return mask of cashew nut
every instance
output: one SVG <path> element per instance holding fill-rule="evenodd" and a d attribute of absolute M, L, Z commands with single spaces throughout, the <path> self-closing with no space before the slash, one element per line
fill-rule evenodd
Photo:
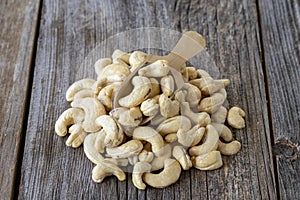
<path fill-rule="evenodd" d="M 93 89 L 83 89 L 79 91 L 74 95 L 73 99 L 85 98 L 89 97 L 93 98 L 97 98 L 96 97 L 95 93 Z"/>
<path fill-rule="evenodd" d="M 173 149 L 173 156 L 180 164 L 183 169 L 183 170 L 187 170 L 192 167 L 192 163 L 189 156 L 186 151 L 182 146 L 175 146 Z"/>
<path fill-rule="evenodd" d="M 92 89 L 93 84 L 96 82 L 95 80 L 91 79 L 83 79 L 75 82 L 67 89 L 66 94 L 66 100 L 69 101 L 73 101 L 74 97 L 75 94 L 84 89 Z"/>
<path fill-rule="evenodd" d="M 207 125 L 206 128 L 206 137 L 203 143 L 203 144 L 196 146 L 191 147 L 189 151 L 189 154 L 192 156 L 196 156 L 204 154 L 217 149 L 218 145 L 219 137 L 219 135 L 215 128 L 211 125 Z"/>
<path fill-rule="evenodd" d="M 164 138 L 167 143 L 172 143 L 177 141 L 178 140 L 177 133 L 171 133 L 167 135 L 164 137 Z"/>
<path fill-rule="evenodd" d="M 137 162 L 134 166 L 132 174 L 132 181 L 136 188 L 137 187 L 139 189 L 144 190 L 146 187 L 142 179 L 143 174 L 147 172 L 150 172 L 151 168 L 151 165 L 147 162 Z"/>
<path fill-rule="evenodd" d="M 232 141 L 233 137 L 231 130 L 226 126 L 224 124 L 212 123 L 212 124 L 215 128 L 217 131 L 219 135 L 219 137 L 223 138 L 226 142 L 228 142 Z"/>
<path fill-rule="evenodd" d="M 189 83 L 185 83 L 185 86 L 183 86 L 187 89 L 187 93 L 185 97 L 186 101 L 189 103 L 190 107 L 194 107 L 197 106 L 201 98 L 201 91 L 195 86 Z"/>
<path fill-rule="evenodd" d="M 127 53 L 118 49 L 116 49 L 112 54 L 112 58 L 113 60 L 117 60 L 119 59 L 127 64 L 126 65 L 130 64 L 129 63 L 130 54 Z"/>
<path fill-rule="evenodd" d="M 198 77 L 203 78 L 207 77 L 211 78 L 211 77 L 207 71 L 206 73 L 206 71 L 201 69 L 197 69 L 197 71 Z"/>
<path fill-rule="evenodd" d="M 134 166 L 138 161 L 139 159 L 137 155 L 133 155 L 135 156 L 128 157 L 129 164 Z"/>
<path fill-rule="evenodd" d="M 221 154 L 226 155 L 233 155 L 237 153 L 241 148 L 241 143 L 239 141 L 235 140 L 236 141 L 233 141 L 229 143 L 224 143 L 220 141 L 219 140 L 218 149 L 221 153 Z"/>
<path fill-rule="evenodd" d="M 205 98 L 201 100 L 199 105 L 198 108 L 199 111 L 206 112 L 210 114 L 215 112 L 221 107 L 224 102 L 226 98 L 226 92 L 224 88 L 217 93 L 212 94 L 212 96 L 208 97 Z"/>
<path fill-rule="evenodd" d="M 131 140 L 117 147 L 110 148 L 106 148 L 107 155 L 110 157 L 115 158 L 127 158 L 133 156 L 140 154 L 139 153 L 143 148 L 143 144 L 138 140 Z"/>
<path fill-rule="evenodd" d="M 138 76 L 136 76 L 132 79 L 132 83 L 134 87 L 131 93 L 128 95 L 119 99 L 119 104 L 124 107 L 128 107 L 128 108 L 137 106 L 140 104 L 147 98 L 151 91 L 152 87 L 150 80 L 146 77 Z"/>
<path fill-rule="evenodd" d="M 241 108 L 237 107 L 233 107 L 231 108 L 230 108 L 228 112 L 227 121 L 229 125 L 235 128 L 240 129 L 245 127 L 245 121 L 243 117 L 245 117 L 246 114 L 245 113 Z"/>
<path fill-rule="evenodd" d="M 198 74 L 195 68 L 193 67 L 186 67 L 186 70 L 188 75 L 188 79 L 191 80 L 196 79 L 198 76 Z"/>
<path fill-rule="evenodd" d="M 154 171 L 162 169 L 164 166 L 164 161 L 167 159 L 171 158 L 172 154 L 172 152 L 171 145 L 166 143 L 160 150 L 160 151 L 156 154 L 160 156 L 155 156 L 152 161 L 151 164 L 152 167 L 151 170 Z"/>
<path fill-rule="evenodd" d="M 169 96 L 173 94 L 175 85 L 174 84 L 174 80 L 172 76 L 171 75 L 167 75 L 167 76 L 162 77 L 160 82 L 161 86 L 161 89 L 163 93 L 167 96 Z"/>
<path fill-rule="evenodd" d="M 116 165 L 119 166 L 125 167 L 128 166 L 128 159 L 124 158 L 124 159 L 108 158 L 105 158 L 104 161 L 107 161 Z"/>
<path fill-rule="evenodd" d="M 141 104 L 140 109 L 145 116 L 152 116 L 158 113 L 159 111 L 159 105 L 157 104 L 157 100 L 152 98 L 146 100 Z"/>
<path fill-rule="evenodd" d="M 58 119 L 55 124 L 55 132 L 60 136 L 65 136 L 67 133 L 67 127 L 72 124 L 82 123 L 84 119 L 85 115 L 85 113 L 79 108 L 70 108 L 68 109 L 62 113 Z"/>
<path fill-rule="evenodd" d="M 227 113 L 227 109 L 223 106 L 221 106 L 217 111 L 211 114 L 211 118 L 212 122 L 219 123 L 224 123 L 226 120 Z"/>
<path fill-rule="evenodd" d="M 82 128 L 80 124 L 73 124 L 69 129 L 70 136 L 68 138 L 66 142 L 67 147 L 68 146 L 73 146 L 71 147 L 76 148 L 78 147 L 82 144 L 84 140 L 87 135 L 87 134 Z"/>
<path fill-rule="evenodd" d="M 199 124 L 201 126 L 206 126 L 206 125 L 211 123 L 210 115 L 205 112 L 195 113 L 191 110 L 188 102 L 182 102 L 180 106 L 181 115 L 183 115 L 189 118 L 193 124 Z"/>
<path fill-rule="evenodd" d="M 200 155 L 192 159 L 193 165 L 196 168 L 202 170 L 213 170 L 221 167 L 223 164 L 221 155 L 219 151 L 211 151 L 205 154 L 201 155 Z"/>
<path fill-rule="evenodd" d="M 160 95 L 159 102 L 160 111 L 161 115 L 167 118 L 173 117 L 179 114 L 179 102 L 176 100 L 172 100 L 164 93 Z"/>
<path fill-rule="evenodd" d="M 151 64 L 144 67 L 140 69 L 139 68 L 138 74 L 141 76 L 150 77 L 154 77 L 159 78 L 157 77 L 162 77 L 166 76 L 169 72 L 169 69 L 168 62 L 164 60 L 157 60 Z"/>
<path fill-rule="evenodd" d="M 176 133 L 180 128 L 186 131 L 190 129 L 191 127 L 191 123 L 189 119 L 187 117 L 183 116 L 177 116 L 168 119 L 164 121 L 157 127 L 156 131 L 160 133 L 163 137 L 164 136 L 170 133 Z"/>
<path fill-rule="evenodd" d="M 168 159 L 164 161 L 164 170 L 158 174 L 148 173 L 148 172 L 144 174 L 143 178 L 144 182 L 153 187 L 157 188 L 161 188 L 166 187 L 174 183 L 179 179 L 181 172 L 181 167 L 177 160 L 172 159 Z"/>
<path fill-rule="evenodd" d="M 110 113 L 110 115 L 118 121 L 122 126 L 129 127 L 135 127 L 139 125 L 142 121 L 142 113 L 138 107 L 134 107 L 129 109 L 127 108 L 126 108 L 121 107 L 113 109 Z"/>
<path fill-rule="evenodd" d="M 202 94 L 206 95 L 207 96 L 211 95 L 223 88 L 224 88 L 224 85 L 222 81 L 216 81 L 212 79 L 205 79 L 207 80 L 203 86 L 202 86 L 201 90 Z M 229 81 L 228 78 L 227 80 Z"/>
<path fill-rule="evenodd" d="M 140 153 L 138 157 L 140 162 L 146 162 L 151 163 L 154 157 L 154 156 L 153 152 L 149 151 L 148 151 L 145 149 L 143 149 Z"/>
<path fill-rule="evenodd" d="M 110 162 L 107 162 L 101 161 L 93 168 L 92 173 L 92 177 L 93 181 L 94 181 L 98 183 L 102 182 L 105 177 L 113 175 L 117 177 L 118 179 L 118 180 L 122 181 L 126 179 L 126 176 L 124 172 L 118 167 L 114 164 Z"/>
<path fill-rule="evenodd" d="M 187 131 L 185 130 L 179 129 L 177 133 L 178 141 L 181 144 L 187 147 L 189 147 L 197 145 L 201 140 L 204 135 L 205 131 L 205 127 L 200 127 L 200 125 L 198 124 L 194 126 L 194 127 Z"/>
<path fill-rule="evenodd" d="M 131 68 L 131 72 L 132 72 L 139 67 L 145 64 L 147 59 L 147 54 L 143 52 L 139 51 L 134 51 L 130 56 L 129 61 Z"/>
<path fill-rule="evenodd" d="M 98 77 L 102 78 L 100 79 L 106 78 L 107 80 L 107 82 L 111 82 L 122 81 L 131 73 L 129 69 L 126 65 L 114 63 L 113 64 L 107 65 L 101 72 Z"/>
<path fill-rule="evenodd" d="M 105 107 L 107 111 L 110 111 L 112 108 L 112 100 L 116 91 L 118 90 L 121 84 L 121 82 L 115 82 L 113 83 L 108 85 L 101 89 L 101 90 L 98 95 L 98 99 Z"/>
<path fill-rule="evenodd" d="M 99 153 L 104 153 L 104 149 L 106 145 L 105 143 L 106 133 L 104 130 L 104 129 L 99 130 L 101 131 L 96 132 L 95 144 L 94 145 L 96 149 Z"/>
<path fill-rule="evenodd" d="M 90 134 L 89 134 L 85 137 L 83 145 L 84 149 L 84 152 L 88 159 L 95 164 L 97 164 L 101 162 L 104 158 L 103 157 L 97 150 L 95 146 L 96 136 L 97 138 L 97 133 L 92 133 Z"/>
<path fill-rule="evenodd" d="M 95 62 L 95 66 L 93 67 L 95 67 L 95 71 L 98 76 L 100 76 L 102 72 L 103 69 L 108 65 L 112 64 L 112 59 L 110 58 L 103 58 L 101 59 L 100 59 Z"/>
<path fill-rule="evenodd" d="M 160 85 L 158 81 L 154 78 L 149 78 L 149 79 L 151 83 L 152 88 L 150 94 L 147 96 L 150 98 L 152 98 L 160 94 Z"/>
<path fill-rule="evenodd" d="M 175 100 L 176 100 L 181 103 L 184 102 L 186 102 L 187 91 L 185 90 L 179 90 L 175 92 Z"/>

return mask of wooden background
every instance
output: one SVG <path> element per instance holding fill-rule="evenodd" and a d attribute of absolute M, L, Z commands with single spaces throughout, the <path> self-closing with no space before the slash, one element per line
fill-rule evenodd
<path fill-rule="evenodd" d="M 0 4 L 0 72 L 1 90 L 0 101 L 0 199 L 171 199 L 300 199 L 300 158 L 299 154 L 300 132 L 300 71 L 300 2 L 296 0 L 180 0 L 176 1 L 168 0 L 117 1 L 103 0 L 20 0 L 8 1 L 2 0 Z M 205 172 L 192 169 L 182 173 L 179 182 L 164 189 L 154 189 L 149 187 L 144 191 L 136 190 L 129 176 L 125 182 L 119 182 L 115 177 L 107 178 L 102 184 L 95 184 L 91 179 L 92 164 L 85 158 L 82 147 L 78 149 L 66 148 L 65 143 L 66 138 L 60 138 L 54 132 L 54 124 L 59 115 L 69 106 L 64 97 L 65 91 L 72 82 L 87 77 L 94 77 L 93 66 L 84 66 L 80 65 L 90 51 L 94 49 L 99 42 L 118 33 L 140 27 L 156 27 L 172 29 L 181 32 L 193 30 L 203 34 L 207 41 L 207 50 L 217 64 L 222 77 L 230 79 L 232 83 L 228 90 L 228 101 L 230 106 L 237 105 L 243 108 L 247 114 L 245 130 L 234 131 L 235 136 L 242 144 L 242 150 L 235 156 L 226 158 L 224 167 L 218 170 Z"/>

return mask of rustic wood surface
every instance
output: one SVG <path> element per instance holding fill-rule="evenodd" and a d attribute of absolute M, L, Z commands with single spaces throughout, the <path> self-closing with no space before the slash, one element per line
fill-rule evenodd
<path fill-rule="evenodd" d="M 296 0 L 288 1 L 279 0 L 281 1 L 271 0 L 273 1 L 261 1 L 260 7 L 264 56 L 265 63 L 267 71 L 267 82 L 269 90 L 269 104 L 271 112 L 273 135 L 273 143 L 274 141 L 273 151 L 276 158 L 279 183 L 280 197 L 283 199 L 300 199 L 300 158 L 299 154 L 300 134 L 300 43 L 300 2 Z"/>
<path fill-rule="evenodd" d="M 0 91 L 0 162 L 0 199 L 8 199 L 13 197 L 15 192 L 15 185 L 19 185 L 20 174 L 18 174 L 18 170 L 22 156 L 21 150 L 23 145 L 22 143 L 24 136 L 24 125 L 26 128 L 27 100 L 28 94 L 30 90 L 28 87 L 30 79 L 30 72 L 33 55 L 35 33 L 38 15 L 38 1 L 32 0 L 19 0 L 15 1 L 0 1 L 0 80 L 1 84 Z"/>
<path fill-rule="evenodd" d="M 1 103 L 0 165 L 1 169 L 0 178 L 1 199 L 17 198 L 22 199 L 215 199 L 300 199 L 299 150 L 299 93 L 299 47 L 299 4 L 298 0 L 286 1 L 248 1 L 220 0 L 144 1 L 50 0 L 32 1 L 0 2 L 0 37 Z M 167 52 L 170 47 L 165 45 L 169 35 L 168 29 L 180 31 L 194 30 L 202 34 L 207 40 L 207 51 L 215 62 L 221 77 L 231 79 L 231 84 L 228 88 L 228 105 L 242 107 L 247 114 L 245 130 L 233 130 L 235 138 L 242 143 L 242 149 L 237 155 L 224 158 L 224 166 L 220 169 L 206 172 L 193 169 L 183 172 L 177 183 L 164 189 L 156 189 L 149 187 L 144 192 L 134 188 L 130 173 L 126 181 L 120 182 L 114 177 L 107 178 L 100 184 L 94 183 L 91 178 L 91 171 L 94 165 L 85 157 L 82 147 L 74 149 L 65 146 L 66 138 L 58 137 L 54 131 L 54 124 L 59 115 L 70 106 L 65 99 L 65 92 L 69 85 L 75 81 L 86 77 L 95 78 L 93 63 L 96 59 L 110 54 L 114 48 L 130 46 L 130 50 L 147 45 L 147 41 L 138 39 L 145 37 L 138 31 L 132 33 L 123 41 L 114 41 L 108 38 L 116 38 L 126 31 L 143 27 L 155 27 L 162 28 L 158 38 L 155 42 L 155 49 L 144 49 L 153 53 Z M 193 65 L 200 65 L 195 58 Z"/>

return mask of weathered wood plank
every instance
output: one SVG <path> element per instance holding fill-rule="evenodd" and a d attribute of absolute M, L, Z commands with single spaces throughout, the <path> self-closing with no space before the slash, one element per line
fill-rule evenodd
<path fill-rule="evenodd" d="M 8 199 L 14 196 L 14 186 L 17 170 L 17 164 L 21 145 L 24 118 L 27 113 L 25 113 L 27 105 L 26 101 L 28 90 L 28 85 L 30 78 L 31 61 L 33 56 L 34 41 L 35 32 L 37 21 L 39 4 L 39 0 L 19 0 L 17 1 L 0 1 L 0 80 L 1 84 L 0 91 L 0 162 L 0 189 L 1 199 Z"/>
<path fill-rule="evenodd" d="M 256 7 L 255 1 L 244 1 L 240 3 L 233 1 L 191 1 L 185 0 L 176 2 L 172 1 L 130 1 L 126 2 L 96 1 L 55 1 L 45 0 L 43 4 L 42 21 L 39 39 L 34 80 L 35 87 L 32 92 L 29 120 L 26 137 L 25 152 L 22 168 L 22 176 L 19 199 L 38 199 L 42 198 L 69 199 L 76 198 L 115 199 L 119 198 L 160 199 L 164 198 L 171 199 L 207 198 L 212 199 L 276 199 L 276 193 L 270 145 L 267 110 L 263 75 L 259 52 L 260 48 Z M 64 93 L 70 84 L 77 80 L 87 77 L 95 77 L 92 64 L 93 60 L 86 64 L 80 65 L 90 51 L 94 49 L 97 43 L 113 35 L 123 31 L 146 26 L 174 29 L 179 31 L 194 30 L 200 32 L 206 37 L 208 44 L 208 50 L 217 63 L 221 76 L 231 78 L 232 84 L 228 89 L 229 105 L 240 105 L 247 113 L 247 128 L 240 131 L 234 131 L 236 138 L 243 143 L 242 151 L 233 157 L 225 158 L 225 165 L 222 169 L 208 172 L 201 172 L 194 169 L 189 172 L 183 172 L 179 182 L 164 189 L 156 189 L 148 187 L 146 191 L 139 191 L 134 188 L 130 179 L 125 182 L 118 182 L 115 177 L 108 178 L 101 184 L 92 183 L 91 176 L 92 164 L 85 158 L 82 148 L 76 149 L 67 148 L 64 144 L 66 139 L 59 138 L 54 132 L 54 124 L 60 113 L 69 107 L 64 97 Z M 137 46 L 141 46 L 147 42 L 138 39 L 142 36 L 134 33 L 125 41 L 121 41 L 116 44 L 108 40 L 97 56 L 101 56 L 112 51 L 113 47 L 130 43 L 133 37 Z M 158 38 L 156 43 L 161 42 L 161 50 L 167 50 L 163 43 L 168 39 L 162 29 L 162 35 L 166 38 Z M 153 52 L 159 52 L 159 48 L 155 48 Z M 132 178 L 129 174 L 127 179 Z"/>
<path fill-rule="evenodd" d="M 259 5 L 261 18 L 261 23 L 263 39 L 263 46 L 269 91 L 269 100 L 271 111 L 273 132 L 274 136 L 274 144 L 273 149 L 276 159 L 278 167 L 279 189 L 281 199 L 300 199 L 300 158 L 299 153 L 300 133 L 300 111 L 299 107 L 300 103 L 300 26 L 300 2 L 296 0 L 286 1 L 279 0 L 279 1 L 271 0 L 273 1 L 259 1 Z"/>

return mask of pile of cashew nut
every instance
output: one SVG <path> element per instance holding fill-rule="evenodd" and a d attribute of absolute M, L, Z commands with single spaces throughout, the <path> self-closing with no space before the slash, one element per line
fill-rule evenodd
<path fill-rule="evenodd" d="M 182 170 L 188 170 L 192 167 L 202 170 L 213 170 L 219 168 L 223 165 L 222 156 L 234 155 L 241 149 L 241 143 L 233 139 L 232 131 L 225 124 L 229 125 L 234 128 L 240 129 L 245 127 L 245 113 L 240 107 L 233 107 L 228 110 L 224 105 L 227 95 L 225 88 L 231 82 L 227 79 L 214 80 L 208 73 L 203 70 L 184 65 L 181 69 L 181 74 L 184 81 L 184 87 L 178 88 L 167 61 L 161 60 L 146 64 L 148 55 L 140 51 L 135 51 L 131 53 L 126 53 L 120 50 L 115 50 L 111 58 L 99 59 L 95 64 L 95 71 L 97 75 L 97 80 L 89 79 L 83 79 L 75 82 L 67 89 L 66 96 L 67 101 L 71 102 L 71 107 L 62 113 L 55 124 L 55 131 L 60 136 L 69 135 L 65 145 L 76 148 L 82 145 L 86 156 L 95 166 L 92 171 L 92 179 L 96 182 L 102 182 L 105 177 L 114 175 L 121 181 L 126 179 L 125 170 L 132 172 L 132 180 L 135 186 L 142 190 L 146 189 L 146 184 L 156 188 L 166 187 L 176 182 L 179 178 Z M 118 100 L 121 107 L 113 108 L 114 96 L 122 83 L 128 75 L 140 66 L 145 66 L 140 68 L 137 75 L 132 78 L 133 90 L 127 95 Z"/>

